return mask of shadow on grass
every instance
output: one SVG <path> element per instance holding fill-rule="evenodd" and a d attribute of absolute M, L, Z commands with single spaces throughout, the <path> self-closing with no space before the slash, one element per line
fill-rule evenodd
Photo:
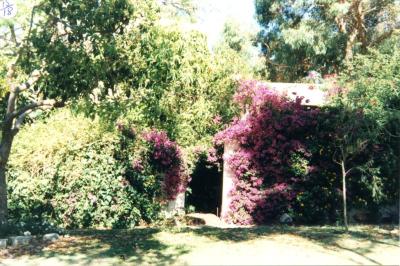
<path fill-rule="evenodd" d="M 382 249 L 389 246 L 399 247 L 398 238 L 390 234 L 390 230 L 376 230 L 376 227 L 355 227 L 348 232 L 338 227 L 276 226 L 262 226 L 246 228 L 217 228 L 204 226 L 196 228 L 185 227 L 181 228 L 139 228 L 131 230 L 88 230 L 70 231 L 68 238 L 64 237 L 54 243 L 45 243 L 38 241 L 29 249 L 10 249 L 9 252 L 12 257 L 17 258 L 23 255 L 30 255 L 30 258 L 52 258 L 71 265 L 78 264 L 82 265 L 95 264 L 98 260 L 115 265 L 124 264 L 141 265 L 145 264 L 168 265 L 180 262 L 179 257 L 190 252 L 197 247 L 195 242 L 193 246 L 179 244 L 179 239 L 187 236 L 186 234 L 208 238 L 209 240 L 226 242 L 226 245 L 260 239 L 264 237 L 278 236 L 280 235 L 297 236 L 321 246 L 328 250 L 339 251 L 338 256 L 344 255 L 355 263 L 360 263 L 361 257 L 370 264 L 381 264 L 368 255 L 378 246 Z M 157 234 L 161 232 L 168 233 L 172 239 L 176 239 L 175 244 L 167 244 L 159 240 Z M 351 243 L 343 244 L 343 240 L 352 240 L 362 244 L 353 246 Z M 288 238 L 295 245 L 302 245 L 301 241 Z M 347 254 L 339 254 L 344 250 Z"/>
<path fill-rule="evenodd" d="M 343 229 L 331 228 L 304 228 L 301 230 L 295 230 L 289 233 L 291 234 L 300 236 L 320 245 L 327 249 L 332 250 L 346 251 L 363 258 L 371 264 L 381 265 L 381 263 L 371 258 L 368 254 L 372 252 L 377 245 L 399 247 L 394 238 L 389 234 L 375 231 L 375 232 L 356 231 L 351 229 L 346 233 Z M 340 240 L 353 240 L 364 243 L 360 246 L 348 245 L 341 243 Z"/>
<path fill-rule="evenodd" d="M 363 227 L 364 229 L 359 230 L 355 227 L 347 232 L 343 229 L 339 227 L 319 227 L 315 226 L 311 227 L 301 226 L 258 226 L 260 227 L 240 228 L 220 228 L 204 227 L 191 230 L 196 234 L 200 236 L 205 236 L 215 240 L 238 242 L 254 240 L 261 237 L 285 234 L 298 236 L 317 244 L 329 250 L 338 251 L 347 251 L 363 258 L 373 264 L 381 265 L 379 262 L 367 256 L 378 245 L 387 246 L 400 247 L 399 238 L 390 234 L 389 230 L 374 230 L 374 227 Z M 341 240 L 354 240 L 363 243 L 362 247 L 352 246 L 351 248 L 341 243 Z M 190 229 L 184 229 L 184 231 L 190 231 Z"/>
<path fill-rule="evenodd" d="M 142 228 L 144 229 L 124 230 L 89 230 L 71 231 L 69 237 L 64 237 L 53 243 L 46 243 L 37 241 L 29 247 L 10 249 L 9 253 L 13 258 L 17 258 L 26 255 L 39 258 L 54 258 L 61 262 L 71 265 L 78 264 L 82 265 L 95 264 L 97 260 L 110 260 L 108 263 L 118 265 L 124 263 L 143 265 L 144 264 L 169 265 L 177 261 L 180 256 L 190 251 L 187 247 L 178 245 L 172 246 L 162 243 L 155 238 L 155 234 L 159 233 L 161 229 L 156 229 Z"/>

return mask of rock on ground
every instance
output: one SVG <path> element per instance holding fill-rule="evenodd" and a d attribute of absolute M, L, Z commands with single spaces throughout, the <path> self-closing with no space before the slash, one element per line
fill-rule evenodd
<path fill-rule="evenodd" d="M 0 239 L 0 249 L 5 249 L 7 246 L 7 239 Z"/>
<path fill-rule="evenodd" d="M 56 233 L 48 233 L 50 234 L 46 234 L 43 236 L 43 240 L 46 241 L 55 241 L 59 239 L 59 235 Z"/>
<path fill-rule="evenodd" d="M 15 237 L 10 237 L 9 240 L 11 246 L 15 246 L 26 245 L 30 243 L 32 239 L 32 236 L 13 236 Z"/>

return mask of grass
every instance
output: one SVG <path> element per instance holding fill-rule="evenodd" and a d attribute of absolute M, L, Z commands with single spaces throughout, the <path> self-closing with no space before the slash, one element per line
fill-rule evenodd
<path fill-rule="evenodd" d="M 238 228 L 191 227 L 173 228 L 140 228 L 132 230 L 90 230 L 70 231 L 68 237 L 63 237 L 55 243 L 44 243 L 37 240 L 31 246 L 15 249 L 9 249 L 0 253 L 0 265 L 56 265 L 116 265 L 151 264 L 155 265 L 232 264 L 360 264 L 376 265 L 383 264 L 398 264 L 400 260 L 399 236 L 390 232 L 395 227 L 359 226 L 352 227 L 348 233 L 337 227 L 298 226 L 294 227 L 270 226 Z"/>

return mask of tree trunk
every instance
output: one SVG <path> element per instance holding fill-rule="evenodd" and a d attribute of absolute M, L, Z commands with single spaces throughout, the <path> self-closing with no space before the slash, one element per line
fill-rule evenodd
<path fill-rule="evenodd" d="M 0 225 L 7 222 L 8 207 L 7 200 L 7 187 L 6 172 L 6 168 L 14 136 L 11 127 L 7 122 L 3 121 L 3 126 L 2 137 L 0 147 Z"/>
<path fill-rule="evenodd" d="M 347 44 L 346 42 L 345 54 L 345 58 L 344 58 L 346 63 L 350 62 L 350 61 L 353 57 L 353 50 L 356 40 L 358 33 L 357 29 L 353 29 L 355 30 L 348 36 Z"/>
<path fill-rule="evenodd" d="M 353 57 L 353 49 L 358 39 L 361 43 L 361 47 L 364 53 L 367 48 L 367 39 L 365 21 L 365 16 L 363 6 L 363 1 L 359 0 L 356 0 L 352 2 L 350 10 L 348 15 L 350 15 L 351 19 L 350 24 L 352 28 L 346 31 L 348 37 L 345 50 L 345 62 L 349 62 Z"/>
<path fill-rule="evenodd" d="M 341 163 L 342 179 L 342 185 L 343 203 L 343 213 L 344 223 L 346 231 L 348 231 L 348 226 L 347 207 L 347 199 L 346 176 L 346 172 L 345 163 L 343 159 Z"/>
<path fill-rule="evenodd" d="M 400 180 L 400 139 L 397 139 L 397 153 L 395 152 L 396 157 L 397 155 L 397 168 L 395 174 L 395 176 L 399 182 Z"/>
<path fill-rule="evenodd" d="M 53 101 L 45 101 L 35 102 L 29 105 L 24 106 L 17 111 L 17 102 L 19 94 L 23 91 L 28 89 L 37 82 L 41 75 L 40 71 L 37 70 L 33 71 L 28 81 L 17 86 L 14 82 L 15 76 L 15 64 L 12 64 L 8 70 L 7 77 L 10 90 L 8 97 L 6 114 L 2 123 L 0 149 L 0 224 L 3 224 L 7 222 L 8 205 L 7 204 L 7 193 L 6 170 L 11 149 L 14 137 L 19 130 L 21 125 L 23 122 L 26 115 L 36 108 L 46 105 L 53 105 Z M 18 58 L 24 50 L 20 49 Z"/>
<path fill-rule="evenodd" d="M 40 70 L 34 70 L 27 81 L 18 85 L 15 84 L 16 72 L 16 64 L 24 51 L 24 46 L 21 46 L 18 51 L 16 60 L 8 69 L 7 77 L 8 85 L 10 90 L 7 101 L 7 107 L 6 114 L 2 122 L 0 146 L 0 225 L 7 223 L 8 206 L 7 201 L 7 189 L 6 170 L 11 149 L 15 134 L 18 132 L 27 114 L 36 108 L 46 105 L 52 105 L 52 103 L 45 101 L 35 102 L 29 105 L 27 105 L 17 110 L 17 103 L 19 94 L 23 91 L 27 90 L 37 82 L 41 75 Z M 12 34 L 15 33 L 13 27 L 11 27 Z M 32 10 L 31 24 L 32 26 L 33 12 Z"/>
<path fill-rule="evenodd" d="M 7 200 L 7 192 L 6 169 L 7 165 L 15 133 L 16 133 L 13 129 L 14 119 L 8 119 L 7 115 L 11 113 L 15 110 L 17 94 L 12 91 L 11 92 L 8 99 L 7 114 L 2 123 L 2 131 L 0 147 L 0 225 L 7 222 L 8 207 Z"/>
<path fill-rule="evenodd" d="M 362 1 L 360 1 L 355 9 L 355 20 L 360 42 L 361 42 L 361 47 L 363 52 L 366 52 L 367 50 L 367 36 L 365 22 L 365 16 Z"/>
<path fill-rule="evenodd" d="M 4 165 L 2 164 L 0 164 L 0 225 L 5 224 L 7 221 L 8 210 L 7 197 L 7 190 L 6 173 L 6 169 Z"/>

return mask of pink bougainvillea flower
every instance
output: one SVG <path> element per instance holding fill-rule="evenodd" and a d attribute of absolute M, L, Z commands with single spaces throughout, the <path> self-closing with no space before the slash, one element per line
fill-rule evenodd
<path fill-rule="evenodd" d="M 318 111 L 304 109 L 302 105 L 303 98 L 299 97 L 292 101 L 270 89 L 264 83 L 253 80 L 241 81 L 233 100 L 244 110 L 245 116 L 235 118 L 227 128 L 215 135 L 214 142 L 217 146 L 226 143 L 237 143 L 238 147 L 234 153 L 224 160 L 228 162 L 229 166 L 234 174 L 233 179 L 233 190 L 229 193 L 232 197 L 229 211 L 225 218 L 230 222 L 241 224 L 258 223 L 265 223 L 288 210 L 297 194 L 291 185 L 297 182 L 287 170 L 291 162 L 291 156 L 298 153 L 305 158 L 310 155 L 304 144 L 304 132 L 314 125 Z"/>

